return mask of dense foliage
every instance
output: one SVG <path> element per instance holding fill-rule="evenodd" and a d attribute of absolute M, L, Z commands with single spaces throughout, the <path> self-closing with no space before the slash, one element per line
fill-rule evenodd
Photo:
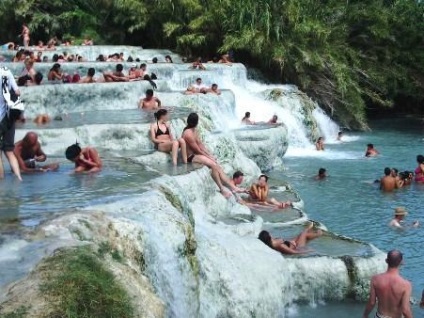
<path fill-rule="evenodd" d="M 378 107 L 391 107 L 396 100 L 399 105 L 410 105 L 409 111 L 418 111 L 424 96 L 424 2 L 418 0 L 193 0 L 3 0 L 0 3 L 0 21 L 2 25 L 0 37 L 3 41 L 15 40 L 22 21 L 28 22 L 34 38 L 46 40 L 52 36 L 81 38 L 88 34 L 98 43 L 130 44 L 175 49 L 188 56 L 205 55 L 233 50 L 238 60 L 261 68 L 267 75 L 284 83 L 294 83 L 311 95 L 346 126 L 364 128 L 367 106 Z"/>

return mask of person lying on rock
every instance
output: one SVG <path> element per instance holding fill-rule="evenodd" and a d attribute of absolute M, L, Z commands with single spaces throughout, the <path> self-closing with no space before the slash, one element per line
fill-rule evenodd
<path fill-rule="evenodd" d="M 305 248 L 308 242 L 323 235 L 321 230 L 313 231 L 313 223 L 311 222 L 306 229 L 297 236 L 293 238 L 286 240 L 282 238 L 273 238 L 268 231 L 261 231 L 258 237 L 259 241 L 260 240 L 269 247 L 281 253 L 290 255 L 299 254 L 305 254 L 313 251 Z"/>
<path fill-rule="evenodd" d="M 102 167 L 102 162 L 96 149 L 90 147 L 82 148 L 77 143 L 70 146 L 66 149 L 65 155 L 67 159 L 75 163 L 75 172 L 78 173 L 85 172 L 89 173 L 93 173 L 101 171 Z"/>
<path fill-rule="evenodd" d="M 211 176 L 218 187 L 222 195 L 226 198 L 231 197 L 231 193 L 224 187 L 224 183 L 230 188 L 232 192 L 238 192 L 241 190 L 231 183 L 230 179 L 225 174 L 222 168 L 217 161 L 200 140 L 199 136 L 196 129 L 199 121 L 199 117 L 197 113 L 191 113 L 187 119 L 187 126 L 184 128 L 182 136 L 186 143 L 187 149 L 188 163 L 196 163 L 204 165 L 211 169 Z"/>
<path fill-rule="evenodd" d="M 273 198 L 268 197 L 269 193 L 268 176 L 264 175 L 259 175 L 258 182 L 253 184 L 250 189 L 249 194 L 249 201 L 261 204 L 267 206 L 272 206 L 281 209 L 287 208 L 292 206 L 292 202 L 288 201 L 284 202 L 280 202 Z"/>
<path fill-rule="evenodd" d="M 38 135 L 34 132 L 28 132 L 22 140 L 18 141 L 15 145 L 14 153 L 18 161 L 19 166 L 21 173 L 28 173 L 41 172 L 54 171 L 58 170 L 59 166 L 57 163 L 44 165 L 40 166 L 38 163 L 46 161 L 47 157 L 43 151 L 40 144 L 38 140 Z"/>

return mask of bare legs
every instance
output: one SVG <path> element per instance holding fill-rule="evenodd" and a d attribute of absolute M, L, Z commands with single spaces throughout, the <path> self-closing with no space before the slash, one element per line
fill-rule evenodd
<path fill-rule="evenodd" d="M 313 223 L 311 223 L 303 232 L 298 235 L 295 239 L 298 248 L 299 247 L 305 247 L 308 242 L 309 241 L 317 238 L 321 236 L 323 231 L 319 230 L 315 232 L 312 230 L 313 226 Z"/>
<path fill-rule="evenodd" d="M 13 172 L 20 181 L 22 181 L 19 165 L 15 155 L 13 151 L 6 151 L 5 153 L 10 165 Z M 4 170 L 4 169 L 5 168 L 1 169 Z M 4 176 L 4 171 L 3 174 Z"/>
<path fill-rule="evenodd" d="M 178 149 L 181 148 L 181 152 L 183 161 L 185 163 L 187 163 L 187 156 L 186 145 L 185 141 L 181 138 L 181 139 L 171 141 L 167 141 L 163 143 L 158 144 L 158 150 L 162 152 L 169 153 L 171 153 L 172 159 L 174 165 L 177 165 L 178 155 Z"/>

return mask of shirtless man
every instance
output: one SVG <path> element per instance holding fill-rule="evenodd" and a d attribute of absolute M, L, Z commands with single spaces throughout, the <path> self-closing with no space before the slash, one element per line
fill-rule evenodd
<path fill-rule="evenodd" d="M 375 306 L 378 299 L 378 307 L 375 316 L 377 318 L 412 318 L 412 313 L 410 305 L 410 299 L 412 287 L 410 282 L 401 277 L 399 273 L 399 268 L 402 263 L 403 257 L 402 253 L 397 250 L 392 250 L 387 255 L 386 263 L 388 264 L 388 268 L 385 273 L 373 276 L 371 280 L 370 293 L 369 299 L 362 317 L 367 318 Z"/>
<path fill-rule="evenodd" d="M 191 113 L 187 119 L 187 125 L 184 129 L 182 136 L 186 143 L 187 149 L 188 163 L 196 163 L 204 165 L 211 169 L 211 176 L 217 185 L 221 193 L 224 197 L 228 198 L 232 195 L 226 189 L 223 184 L 228 185 L 232 192 L 239 192 L 240 190 L 237 186 L 233 185 L 222 169 L 217 162 L 217 161 L 201 142 L 196 129 L 199 121 L 199 116 L 195 113 Z"/>
<path fill-rule="evenodd" d="M 375 149 L 373 144 L 368 144 L 367 147 L 365 155 L 367 157 L 374 157 L 378 155 L 380 153 Z"/>
<path fill-rule="evenodd" d="M 140 98 L 138 105 L 139 110 L 140 109 L 147 110 L 153 110 L 161 108 L 161 102 L 159 98 L 155 97 L 154 98 L 154 93 L 152 89 L 148 89 L 147 91 L 146 89 L 146 97 L 144 98 Z"/>
<path fill-rule="evenodd" d="M 396 188 L 402 188 L 404 185 L 404 181 L 400 178 L 399 174 L 398 169 L 394 168 L 393 167 L 391 171 L 391 175 L 395 180 L 396 184 Z"/>
<path fill-rule="evenodd" d="M 249 196 L 250 201 L 256 202 L 263 205 L 276 207 L 282 209 L 283 209 L 293 205 L 290 201 L 284 202 L 280 202 L 273 198 L 269 198 L 268 195 L 269 193 L 268 176 L 264 175 L 259 175 L 258 182 L 253 184 L 250 189 L 249 193 L 250 197 Z"/>
<path fill-rule="evenodd" d="M 122 64 L 118 64 L 117 63 L 115 72 L 104 72 L 103 75 L 106 83 L 107 82 L 128 82 L 129 80 L 129 78 L 123 74 L 123 66 Z"/>
<path fill-rule="evenodd" d="M 208 93 L 211 93 L 217 95 L 221 95 L 221 91 L 218 89 L 218 85 L 216 84 L 212 84 L 211 88 L 208 91 Z"/>
<path fill-rule="evenodd" d="M 89 68 L 87 75 L 79 80 L 79 83 L 95 83 L 97 81 L 95 77 L 95 69 L 93 68 Z"/>
<path fill-rule="evenodd" d="M 51 164 L 40 166 L 37 165 L 38 162 L 45 162 L 47 158 L 44 152 L 42 151 L 41 146 L 38 140 L 38 135 L 34 132 L 28 132 L 22 140 L 17 142 L 15 146 L 14 152 L 19 164 L 20 171 L 23 173 L 31 173 L 38 172 L 55 171 L 59 168 L 59 164 Z"/>
<path fill-rule="evenodd" d="M 327 178 L 327 172 L 325 168 L 320 168 L 317 175 L 315 177 L 316 180 L 323 180 Z"/>
<path fill-rule="evenodd" d="M 380 183 L 380 190 L 384 191 L 385 192 L 390 192 L 397 188 L 396 179 L 392 177 L 392 171 L 390 168 L 386 167 L 384 170 L 384 172 L 385 176 L 381 178 Z"/>

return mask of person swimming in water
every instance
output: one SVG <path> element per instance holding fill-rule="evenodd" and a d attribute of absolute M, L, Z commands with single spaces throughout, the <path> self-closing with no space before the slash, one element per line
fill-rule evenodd
<path fill-rule="evenodd" d="M 249 113 L 251 112 L 246 112 L 245 115 L 241 121 L 243 124 L 248 125 L 253 125 L 256 123 L 250 119 L 251 114 Z"/>
<path fill-rule="evenodd" d="M 284 202 L 280 202 L 273 198 L 269 198 L 268 195 L 269 193 L 268 176 L 264 175 L 259 175 L 258 182 L 253 184 L 250 189 L 249 194 L 249 201 L 257 203 L 268 206 L 273 206 L 277 208 L 282 209 L 292 206 L 292 202 L 288 201 Z"/>
<path fill-rule="evenodd" d="M 375 157 L 380 154 L 379 153 L 376 149 L 375 149 L 373 144 L 368 144 L 367 147 L 365 155 L 365 157 Z"/>
<path fill-rule="evenodd" d="M 81 148 L 78 143 L 70 146 L 66 149 L 65 155 L 67 159 L 75 163 L 75 172 L 78 173 L 84 172 L 93 173 L 101 171 L 102 167 L 102 162 L 96 149 L 89 147 Z"/>
<path fill-rule="evenodd" d="M 408 213 L 403 207 L 396 207 L 395 210 L 394 217 L 389 224 L 389 226 L 395 228 L 400 229 L 404 229 L 409 226 L 404 225 L 404 220 Z M 419 221 L 415 221 L 412 223 L 412 227 L 418 227 L 419 225 Z"/>
<path fill-rule="evenodd" d="M 217 161 L 200 140 L 197 130 L 199 119 L 198 113 L 190 113 L 187 119 L 187 125 L 183 131 L 182 137 L 185 141 L 187 146 L 188 163 L 196 163 L 204 165 L 211 169 L 211 177 L 215 182 L 223 196 L 227 198 L 231 197 L 231 193 L 227 191 L 223 184 L 225 184 L 229 186 L 232 192 L 237 192 L 241 190 L 234 186 L 224 172 L 222 168 Z"/>
<path fill-rule="evenodd" d="M 317 175 L 315 177 L 316 180 L 323 180 L 327 178 L 327 172 L 325 168 L 320 168 Z"/>
<path fill-rule="evenodd" d="M 415 172 L 415 182 L 420 183 L 424 183 L 424 156 L 422 155 L 418 155 L 416 159 L 418 164 L 418 165 L 414 172 Z"/>
<path fill-rule="evenodd" d="M 309 226 L 297 236 L 293 238 L 286 240 L 282 238 L 273 238 L 268 231 L 261 231 L 258 237 L 264 244 L 273 249 L 281 253 L 290 255 L 299 254 L 304 254 L 312 252 L 312 250 L 305 249 L 308 242 L 322 236 L 322 230 L 313 231 L 313 223 L 311 222 Z"/>
<path fill-rule="evenodd" d="M 187 163 L 187 155 L 186 144 L 183 138 L 176 140 L 173 136 L 170 129 L 168 111 L 165 109 L 159 109 L 155 114 L 156 122 L 151 124 L 150 129 L 150 134 L 152 142 L 155 144 L 155 149 L 159 151 L 167 153 L 171 153 L 172 157 L 172 161 L 174 165 L 177 165 L 178 149 L 181 148 L 181 152 L 184 163 Z"/>
<path fill-rule="evenodd" d="M 324 151 L 325 149 L 324 143 L 324 139 L 323 137 L 319 137 L 315 145 L 316 146 L 316 150 L 319 151 Z"/>

